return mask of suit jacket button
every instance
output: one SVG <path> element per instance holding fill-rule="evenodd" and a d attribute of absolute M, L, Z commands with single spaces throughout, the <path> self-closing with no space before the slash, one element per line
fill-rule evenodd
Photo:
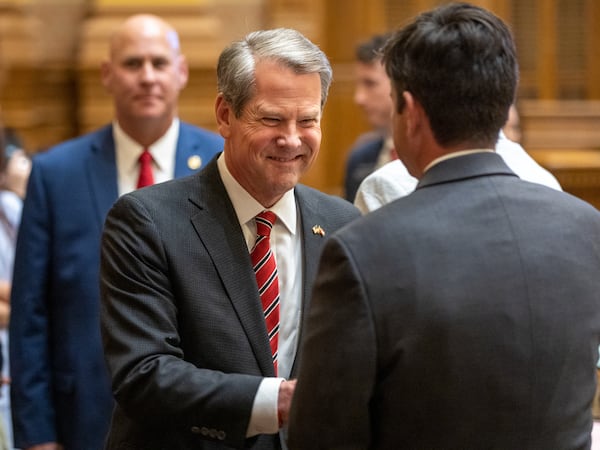
<path fill-rule="evenodd" d="M 191 428 L 191 432 L 195 434 L 200 434 L 201 432 L 199 427 L 197 426 L 192 426 Z"/>
<path fill-rule="evenodd" d="M 222 441 L 226 438 L 226 434 L 225 432 L 221 430 L 222 431 L 218 431 L 217 435 L 217 439 Z"/>

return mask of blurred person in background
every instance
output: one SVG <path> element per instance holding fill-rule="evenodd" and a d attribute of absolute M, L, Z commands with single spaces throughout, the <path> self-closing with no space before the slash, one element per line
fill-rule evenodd
<path fill-rule="evenodd" d="M 397 159 L 386 164 L 366 177 L 359 186 L 354 202 L 364 215 L 396 199 L 407 195 L 415 189 L 418 181 L 415 177 L 411 176 L 402 162 Z M 495 149 L 496 153 L 500 155 L 511 169 L 524 180 L 542 184 L 557 190 L 562 190 L 561 186 L 556 177 L 532 158 L 519 143 L 521 136 L 518 113 L 514 104 L 510 107 L 508 119 L 499 134 Z"/>
<path fill-rule="evenodd" d="M 11 388 L 15 442 L 20 448 L 30 450 L 99 450 L 103 448 L 114 402 L 102 350 L 99 325 L 99 272 L 101 231 L 107 212 L 120 195 L 144 186 L 191 174 L 204 166 L 223 148 L 223 139 L 216 134 L 180 121 L 178 117 L 178 98 L 188 79 L 188 66 L 180 48 L 178 35 L 171 25 L 154 15 L 134 15 L 120 24 L 110 38 L 108 57 L 101 66 L 102 83 L 113 99 L 114 121 L 101 129 L 58 145 L 34 157 L 17 245 L 11 301 L 12 305 L 10 354 L 13 379 Z"/>
<path fill-rule="evenodd" d="M 0 131 L 0 274 L 0 339 L 2 363 L 0 397 L 0 416 L 2 420 L 0 424 L 3 432 L 0 441 L 1 448 L 13 448 L 12 441 L 12 426 L 10 400 L 10 373 L 8 353 L 9 344 L 8 339 L 8 329 L 11 308 L 10 303 L 10 297 L 16 240 L 20 223 L 23 201 L 25 195 L 27 182 L 31 168 L 31 160 L 22 148 L 21 142 L 14 129 L 6 128 Z"/>
<path fill-rule="evenodd" d="M 386 34 L 378 34 L 357 46 L 356 51 L 355 76 L 356 81 L 354 101 L 363 111 L 366 118 L 373 130 L 359 136 L 350 150 L 346 163 L 344 187 L 346 200 L 354 201 L 356 192 L 362 180 L 373 171 L 395 158 L 391 136 L 391 117 L 393 105 L 390 94 L 391 88 L 389 79 L 382 64 L 380 50 L 390 35 Z"/>
<path fill-rule="evenodd" d="M 505 136 L 510 140 L 517 143 L 520 143 L 522 138 L 522 131 L 520 125 L 520 116 L 517 108 L 514 102 L 509 110 L 508 119 L 502 130 Z"/>

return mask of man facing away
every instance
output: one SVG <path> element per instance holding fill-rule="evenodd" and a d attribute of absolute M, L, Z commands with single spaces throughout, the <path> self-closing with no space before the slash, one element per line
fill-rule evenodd
<path fill-rule="evenodd" d="M 220 136 L 179 121 L 177 115 L 177 99 L 188 80 L 188 67 L 180 50 L 177 32 L 161 19 L 151 15 L 137 15 L 129 18 L 115 31 L 110 40 L 108 60 L 101 67 L 102 82 L 113 99 L 115 117 L 112 124 L 79 138 L 63 143 L 34 158 L 17 245 L 12 295 L 11 341 L 12 399 L 16 447 L 31 450 L 100 450 L 103 446 L 113 404 L 109 379 L 102 352 L 99 324 L 99 295 L 98 280 L 101 232 L 106 213 L 119 196 L 147 183 L 158 182 L 193 173 L 222 149 L 223 142 Z M 143 171 L 137 160 L 143 152 L 146 157 Z"/>
<path fill-rule="evenodd" d="M 287 425 L 290 402 L 295 388 L 296 345 L 302 332 L 300 324 L 314 279 L 321 250 L 328 235 L 359 216 L 358 210 L 340 197 L 329 196 L 297 183 L 318 155 L 321 139 L 321 118 L 331 79 L 331 66 L 322 51 L 294 29 L 256 31 L 227 47 L 220 55 L 217 70 L 219 92 L 214 109 L 220 133 L 225 139 L 224 152 L 198 174 L 131 193 L 120 198 L 108 214 L 102 241 L 101 284 L 101 330 L 116 403 L 107 449 L 182 450 L 242 448 L 272 450 L 281 448 L 280 430 Z"/>
<path fill-rule="evenodd" d="M 384 49 L 384 64 L 392 82 L 394 144 L 409 173 L 420 180 L 414 192 L 364 216 L 330 237 L 324 247 L 302 341 L 297 387 L 293 401 L 289 429 L 289 449 L 589 449 L 600 324 L 600 213 L 590 205 L 566 193 L 519 179 L 493 149 L 515 94 L 518 69 L 514 42 L 506 24 L 484 9 L 466 4 L 449 4 L 420 15 L 394 35 Z"/>

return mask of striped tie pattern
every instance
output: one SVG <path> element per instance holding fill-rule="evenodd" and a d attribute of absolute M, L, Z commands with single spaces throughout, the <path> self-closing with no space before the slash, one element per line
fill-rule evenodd
<path fill-rule="evenodd" d="M 278 340 L 279 328 L 279 283 L 275 258 L 272 252 L 270 244 L 270 234 L 277 217 L 272 211 L 264 211 L 255 217 L 257 232 L 257 238 L 254 247 L 251 252 L 251 259 L 257 282 L 258 289 L 262 304 L 275 372 L 277 375 Z"/>

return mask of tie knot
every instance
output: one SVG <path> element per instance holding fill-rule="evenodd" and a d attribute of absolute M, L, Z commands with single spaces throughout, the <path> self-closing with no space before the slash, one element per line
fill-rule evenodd
<path fill-rule="evenodd" d="M 152 160 L 153 159 L 151 154 L 147 148 L 144 148 L 143 152 L 140 154 L 139 158 L 139 162 L 143 164 L 146 164 L 151 162 Z"/>
<path fill-rule="evenodd" d="M 255 219 L 257 230 L 257 235 L 262 236 L 270 236 L 271 230 L 277 218 L 276 214 L 271 211 L 263 211 L 255 217 Z"/>

